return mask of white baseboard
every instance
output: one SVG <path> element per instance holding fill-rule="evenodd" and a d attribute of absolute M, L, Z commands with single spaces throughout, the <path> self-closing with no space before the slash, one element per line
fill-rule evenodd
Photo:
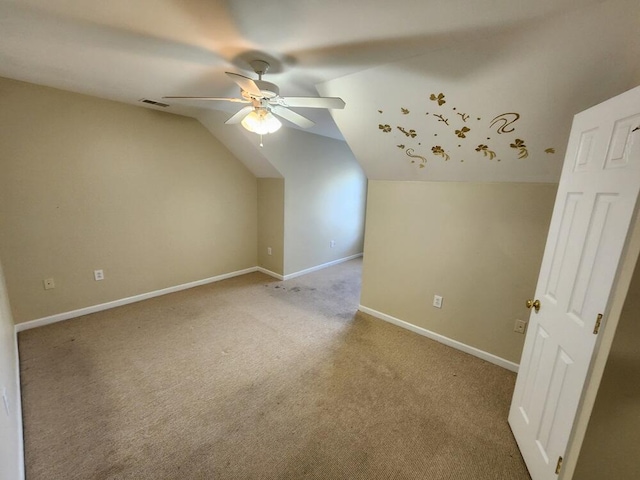
<path fill-rule="evenodd" d="M 329 262 L 296 272 L 290 274 L 284 275 L 283 280 L 287 280 L 301 276 L 319 270 L 338 264 L 357 258 L 364 256 L 362 253 L 357 254 L 346 257 Z"/>
<path fill-rule="evenodd" d="M 47 325 L 69 319 L 137 302 L 155 297 L 164 295 L 199 286 L 258 271 L 258 266 L 245 269 L 216 276 L 163 289 L 150 292 L 92 306 L 53 315 L 21 323 L 15 324 L 16 331 L 19 332 Z"/>
<path fill-rule="evenodd" d="M 17 333 L 23 331 L 98 312 L 117 307 L 164 295 L 199 286 L 258 271 L 264 273 L 280 280 L 287 280 L 328 267 L 354 259 L 362 256 L 362 253 L 336 260 L 287 275 L 281 275 L 261 267 L 253 267 L 208 278 L 171 287 L 100 304 L 62 313 L 56 314 L 38 319 L 16 324 L 15 329 Z"/>
<path fill-rule="evenodd" d="M 15 379 L 16 383 L 17 399 L 15 403 L 15 409 L 17 417 L 18 435 L 18 468 L 19 480 L 25 480 L 25 467 L 24 444 L 24 438 L 22 414 L 20 372 L 19 351 L 18 347 L 17 332 L 14 332 L 14 337 L 16 365 Z"/>
<path fill-rule="evenodd" d="M 414 332 L 443 344 L 472 355 L 516 373 L 518 372 L 519 365 L 515 363 L 468 345 L 415 325 L 362 305 L 360 305 L 359 310 L 377 318 Z"/>
<path fill-rule="evenodd" d="M 257 271 L 258 271 L 265 274 L 275 278 L 279 280 L 284 280 L 284 278 L 283 276 L 279 274 L 269 270 L 262 267 L 257 267 Z"/>

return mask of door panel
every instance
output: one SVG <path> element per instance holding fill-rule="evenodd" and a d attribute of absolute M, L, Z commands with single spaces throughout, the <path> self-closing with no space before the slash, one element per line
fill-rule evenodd
<path fill-rule="evenodd" d="M 557 478 L 555 471 L 558 458 L 564 455 L 597 338 L 593 330 L 599 314 L 606 314 L 607 305 L 640 190 L 640 88 L 639 87 L 575 116 L 536 290 L 536 297 L 542 304 L 539 312 L 532 311 L 509 418 L 509 422 L 534 480 L 549 480 Z"/>

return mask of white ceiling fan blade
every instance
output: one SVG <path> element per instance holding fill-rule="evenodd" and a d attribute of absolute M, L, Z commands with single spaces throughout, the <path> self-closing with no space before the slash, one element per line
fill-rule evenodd
<path fill-rule="evenodd" d="M 314 122 L 295 112 L 284 107 L 280 106 L 271 106 L 271 112 L 276 115 L 285 119 L 303 128 L 309 128 L 315 125 Z"/>
<path fill-rule="evenodd" d="M 229 72 L 225 72 L 228 77 L 232 79 L 235 83 L 239 85 L 241 89 L 257 97 L 262 97 L 262 93 L 259 88 L 256 84 L 253 79 L 235 73 Z"/>
<path fill-rule="evenodd" d="M 288 107 L 324 108 L 338 109 L 342 109 L 345 107 L 345 103 L 340 97 L 281 97 L 282 105 Z"/>
<path fill-rule="evenodd" d="M 238 103 L 250 103 L 250 101 L 243 99 L 239 98 L 221 97 L 209 97 L 187 96 L 164 96 L 163 99 L 175 99 L 190 100 L 213 101 L 224 101 Z"/>
<path fill-rule="evenodd" d="M 254 108 L 253 106 L 246 106 L 240 110 L 226 121 L 225 124 L 235 124 L 239 123 L 243 120 L 245 116 L 249 114 Z"/>

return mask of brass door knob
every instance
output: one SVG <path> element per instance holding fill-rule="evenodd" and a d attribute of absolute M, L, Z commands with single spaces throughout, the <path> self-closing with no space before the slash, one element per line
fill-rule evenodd
<path fill-rule="evenodd" d="M 528 309 L 531 309 L 533 307 L 536 313 L 540 310 L 540 305 L 541 307 L 540 301 L 536 299 L 535 301 L 529 299 L 529 300 L 526 301 L 526 305 Z"/>

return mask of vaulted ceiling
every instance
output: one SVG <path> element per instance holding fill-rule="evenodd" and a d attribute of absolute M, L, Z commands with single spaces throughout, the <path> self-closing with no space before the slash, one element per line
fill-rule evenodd
<path fill-rule="evenodd" d="M 225 70 L 250 75 L 249 61 L 260 57 L 272 64 L 266 79 L 278 84 L 282 94 L 292 96 L 340 95 L 348 104 L 344 111 L 297 110 L 317 123 L 310 132 L 346 140 L 370 178 L 436 180 L 556 181 L 572 114 L 640 82 L 637 0 L 368 0 L 280 0 L 274 3 L 255 0 L 112 0 L 104 3 L 81 0 L 0 0 L 0 76 L 16 79 L 137 105 L 141 98 L 159 100 L 166 95 L 239 96 L 238 88 L 224 74 Z M 238 104 L 174 101 L 164 110 L 197 118 L 260 177 L 278 174 L 268 162 L 269 151 L 258 149 L 256 139 L 236 125 L 224 125 L 224 120 L 238 109 Z"/>

